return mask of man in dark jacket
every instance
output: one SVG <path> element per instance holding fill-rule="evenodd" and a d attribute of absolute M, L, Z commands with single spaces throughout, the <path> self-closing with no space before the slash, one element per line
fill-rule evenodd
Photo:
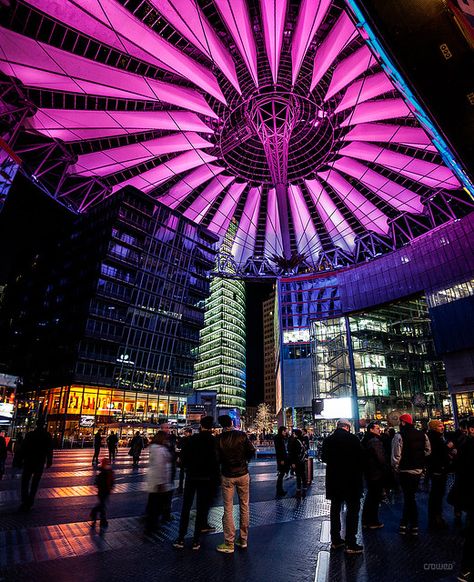
<path fill-rule="evenodd" d="M 290 466 L 295 471 L 296 479 L 296 496 L 298 497 L 305 496 L 307 487 L 306 462 L 307 464 L 307 449 L 303 439 L 303 435 L 301 429 L 293 429 L 293 437 L 291 441 L 291 445 L 288 450 Z"/>
<path fill-rule="evenodd" d="M 288 429 L 284 426 L 279 426 L 278 433 L 274 438 L 274 442 L 276 457 L 278 475 L 277 479 L 276 492 L 277 496 L 282 496 L 286 495 L 286 491 L 283 488 L 283 479 L 287 471 L 288 463 L 287 441 Z"/>
<path fill-rule="evenodd" d="M 117 451 L 118 442 L 118 438 L 117 434 L 112 431 L 106 440 L 109 453 L 109 458 L 112 463 L 115 459 Z"/>
<path fill-rule="evenodd" d="M 216 440 L 212 433 L 213 421 L 212 415 L 201 418 L 200 424 L 201 428 L 199 433 L 188 437 L 182 445 L 180 455 L 182 466 L 185 470 L 186 474 L 178 537 L 173 546 L 179 549 L 184 548 L 184 541 L 188 528 L 190 511 L 196 493 L 196 513 L 193 543 L 193 549 L 197 551 L 200 547 L 200 536 L 203 529 L 207 527 L 207 515 L 219 481 L 219 468 L 216 445 Z"/>
<path fill-rule="evenodd" d="M 428 519 L 429 527 L 436 528 L 444 528 L 448 525 L 443 518 L 442 512 L 443 500 L 446 491 L 447 477 L 451 461 L 450 454 L 450 449 L 443 436 L 444 430 L 444 424 L 439 420 L 430 420 L 429 425 L 428 436 L 431 448 L 431 453 L 427 460 L 427 473 L 430 479 L 431 485 L 428 503 Z M 450 443 L 452 449 L 454 444 Z"/>
<path fill-rule="evenodd" d="M 98 429 L 94 436 L 94 440 L 93 444 L 94 448 L 94 454 L 92 460 L 92 465 L 98 465 L 99 463 L 99 458 L 102 441 L 102 433 L 101 429 Z"/>
<path fill-rule="evenodd" d="M 323 462 L 327 464 L 326 471 L 326 497 L 331 500 L 331 549 L 337 549 L 345 546 L 346 553 L 354 554 L 363 552 L 363 547 L 357 544 L 356 539 L 360 506 L 360 500 L 363 488 L 362 476 L 363 472 L 363 460 L 361 444 L 357 436 L 350 433 L 351 423 L 346 419 L 338 419 L 336 430 L 328 437 L 323 442 L 321 458 Z M 347 507 L 346 522 L 346 537 L 345 542 L 341 537 L 341 523 L 340 514 L 344 501 Z"/>
<path fill-rule="evenodd" d="M 224 431 L 217 438 L 217 446 L 218 456 L 221 468 L 222 478 L 221 482 L 224 507 L 223 521 L 224 537 L 224 543 L 217 546 L 218 552 L 229 553 L 234 553 L 234 541 L 237 546 L 243 549 L 247 548 L 249 521 L 249 493 L 250 479 L 248 469 L 248 463 L 255 453 L 255 449 L 245 433 L 233 429 L 232 419 L 227 415 L 221 415 L 218 420 Z M 235 489 L 238 493 L 240 512 L 240 537 L 235 542 L 235 526 L 233 516 L 233 501 Z"/>
<path fill-rule="evenodd" d="M 364 453 L 364 474 L 367 487 L 367 491 L 363 507 L 362 518 L 362 526 L 371 529 L 377 529 L 383 527 L 384 524 L 380 522 L 378 514 L 380 501 L 381 501 L 384 487 L 389 469 L 388 461 L 386 456 L 383 442 L 381 436 L 381 429 L 378 423 L 374 422 L 370 422 L 367 427 L 367 430 L 361 442 Z"/>
<path fill-rule="evenodd" d="M 417 430 L 413 425 L 413 417 L 406 413 L 399 416 L 400 432 L 395 435 L 392 442 L 392 451 L 391 462 L 393 470 L 398 476 L 404 499 L 403 512 L 399 530 L 400 535 L 404 535 L 408 532 L 415 536 L 418 536 L 418 510 L 416 500 L 416 494 L 421 476 L 431 449 L 428 437 L 421 431 Z"/>
<path fill-rule="evenodd" d="M 33 506 L 35 497 L 44 468 L 45 464 L 47 468 L 51 467 L 53 458 L 53 441 L 50 433 L 45 429 L 42 421 L 38 421 L 36 429 L 27 433 L 22 444 L 23 470 L 21 484 L 21 509 L 28 510 Z"/>

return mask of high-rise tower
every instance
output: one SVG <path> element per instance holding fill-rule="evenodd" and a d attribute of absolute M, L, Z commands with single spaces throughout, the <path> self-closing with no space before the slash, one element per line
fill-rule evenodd
<path fill-rule="evenodd" d="M 238 280 L 215 277 L 211 283 L 211 293 L 205 304 L 205 325 L 200 334 L 199 358 L 195 368 L 196 371 L 194 385 L 195 390 L 215 390 L 217 394 L 217 406 L 219 410 L 236 408 L 241 411 L 245 410 L 246 396 L 245 318 L 245 284 Z M 232 221 L 220 249 L 220 255 L 230 255 L 233 242 L 237 229 L 237 224 Z"/>

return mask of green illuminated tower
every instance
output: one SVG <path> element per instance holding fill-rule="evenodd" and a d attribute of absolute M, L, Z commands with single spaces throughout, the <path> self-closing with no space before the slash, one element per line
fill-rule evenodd
<path fill-rule="evenodd" d="M 245 284 L 241 281 L 217 277 L 211 282 L 210 295 L 205 304 L 205 323 L 200 335 L 199 357 L 195 369 L 194 390 L 216 390 L 218 410 L 236 408 L 241 411 L 245 410 L 246 398 L 245 320 Z M 221 257 L 226 254 L 230 255 L 233 241 L 237 230 L 237 224 L 232 221 L 220 249 Z"/>

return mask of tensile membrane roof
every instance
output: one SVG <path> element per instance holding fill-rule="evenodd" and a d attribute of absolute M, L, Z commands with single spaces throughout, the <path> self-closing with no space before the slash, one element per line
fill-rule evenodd
<path fill-rule="evenodd" d="M 298 264 L 311 268 L 356 262 L 381 253 L 433 226 L 433 200 L 445 205 L 463 200 L 460 180 L 444 163 L 428 132 L 420 125 L 415 108 L 400 92 L 344 2 L 327 0 L 20 0 L 2 12 L 0 67 L 4 83 L 12 83 L 28 113 L 22 119 L 18 153 L 29 163 L 36 178 L 47 184 L 53 195 L 82 213 L 128 184 L 136 187 L 222 237 L 234 222 L 233 266 L 240 272 L 257 262 L 261 273 Z M 444 206 L 441 212 L 454 219 L 455 213 Z M 48 148 L 48 157 L 33 157 Z"/>

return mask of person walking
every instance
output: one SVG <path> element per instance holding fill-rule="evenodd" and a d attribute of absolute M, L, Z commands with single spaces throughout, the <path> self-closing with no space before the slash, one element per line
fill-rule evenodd
<path fill-rule="evenodd" d="M 21 482 L 21 510 L 30 510 L 33 506 L 37 490 L 46 464 L 46 468 L 51 468 L 53 460 L 53 441 L 50 433 L 44 427 L 44 421 L 38 420 L 36 428 L 34 430 L 27 433 L 22 444 L 23 470 Z"/>
<path fill-rule="evenodd" d="M 361 442 L 364 453 L 364 474 L 366 482 L 367 490 L 362 513 L 362 526 L 371 529 L 378 529 L 385 525 L 379 521 L 379 507 L 383 495 L 383 491 L 389 472 L 389 466 L 381 436 L 381 426 L 372 420 L 367 426 L 366 432 Z"/>
<path fill-rule="evenodd" d="M 106 441 L 109 454 L 109 458 L 111 462 L 114 462 L 116 457 L 117 451 L 118 442 L 118 438 L 117 434 L 112 431 L 109 436 L 108 436 Z"/>
<path fill-rule="evenodd" d="M 356 435 L 350 433 L 351 425 L 349 420 L 341 418 L 337 422 L 336 428 L 333 433 L 324 440 L 321 454 L 322 462 L 326 463 L 326 498 L 331 501 L 330 520 L 331 549 L 335 550 L 344 547 L 347 554 L 358 554 L 363 552 L 363 547 L 357 543 L 356 537 L 358 528 L 358 522 L 363 485 L 363 455 L 360 441 Z M 347 508 L 346 519 L 346 536 L 344 541 L 341 536 L 341 510 L 344 502 Z"/>
<path fill-rule="evenodd" d="M 274 439 L 274 444 L 276 457 L 278 476 L 277 474 L 276 493 L 277 497 L 285 496 L 287 493 L 283 488 L 283 479 L 288 470 L 289 461 L 288 456 L 287 445 L 288 429 L 284 426 L 280 426 L 277 434 Z"/>
<path fill-rule="evenodd" d="M 448 444 L 444 438 L 444 424 L 439 420 L 434 419 L 429 422 L 428 436 L 431 448 L 431 453 L 427 460 L 427 473 L 431 484 L 428 502 L 428 524 L 430 528 L 439 529 L 443 529 L 447 527 L 447 523 L 443 518 L 443 500 L 446 490 L 448 472 L 451 464 L 450 448 L 454 446 L 452 442 Z"/>
<path fill-rule="evenodd" d="M 173 486 L 172 475 L 172 461 L 167 442 L 167 435 L 164 431 L 160 430 L 152 439 L 149 452 L 149 464 L 146 479 L 146 486 L 149 494 L 146 509 L 146 519 L 145 534 L 150 535 L 156 530 L 160 518 L 167 522 L 167 513 L 168 499 L 171 495 Z"/>
<path fill-rule="evenodd" d="M 15 441 L 13 445 L 13 452 L 12 469 L 15 471 L 23 467 L 23 454 L 22 450 L 23 440 L 24 440 L 23 436 L 20 432 L 17 436 Z"/>
<path fill-rule="evenodd" d="M 132 456 L 132 467 L 138 467 L 138 465 L 142 450 L 144 449 L 144 441 L 141 436 L 139 431 L 136 432 L 130 443 L 129 455 Z"/>
<path fill-rule="evenodd" d="M 99 456 L 102 443 L 102 433 L 101 429 L 98 429 L 94 436 L 94 440 L 93 444 L 94 448 L 94 454 L 92 460 L 92 465 L 98 465 L 99 461 Z"/>
<path fill-rule="evenodd" d="M 222 477 L 221 482 L 224 507 L 223 521 L 224 537 L 224 542 L 216 547 L 217 551 L 225 553 L 234 553 L 234 544 L 243 549 L 247 548 L 248 542 L 249 516 L 249 498 L 250 478 L 248 468 L 248 463 L 255 454 L 255 449 L 245 433 L 234 429 L 231 417 L 227 415 L 222 415 L 217 419 L 223 430 L 217 438 L 217 449 Z M 233 505 L 234 491 L 236 491 L 239 499 L 240 517 L 240 537 L 235 541 L 235 526 L 233 516 Z"/>
<path fill-rule="evenodd" d="M 399 416 L 400 430 L 394 437 L 392 443 L 391 464 L 394 471 L 398 477 L 404 500 L 402 516 L 398 532 L 402 535 L 409 533 L 415 536 L 419 534 L 418 523 L 418 509 L 416 501 L 416 495 L 423 470 L 426 464 L 426 459 L 431 452 L 431 448 L 428 436 L 413 426 L 413 419 L 410 414 L 406 413 Z"/>
<path fill-rule="evenodd" d="M 90 516 L 91 520 L 91 528 L 95 528 L 98 514 L 100 515 L 100 534 L 103 535 L 108 527 L 107 514 L 107 503 L 114 485 L 114 475 L 108 458 L 103 458 L 95 482 L 97 487 L 98 503 L 92 508 Z"/>
<path fill-rule="evenodd" d="M 4 431 L 1 431 L 0 434 L 0 480 L 2 479 L 5 472 L 5 466 L 7 458 L 7 444 Z"/>
<path fill-rule="evenodd" d="M 291 468 L 294 470 L 296 477 L 296 497 L 305 496 L 307 488 L 306 463 L 307 463 L 307 449 L 303 439 L 303 435 L 301 429 L 293 429 L 293 438 L 291 441 L 291 445 L 289 448 L 289 460 Z"/>
<path fill-rule="evenodd" d="M 200 419 L 200 433 L 188 437 L 181 451 L 181 462 L 186 474 L 178 537 L 173 546 L 179 549 L 184 548 L 184 539 L 187 533 L 189 522 L 189 516 L 194 499 L 196 495 L 196 512 L 192 550 L 199 550 L 201 532 L 208 529 L 208 514 L 210 506 L 215 495 L 220 476 L 216 445 L 216 440 L 212 433 L 214 420 L 212 416 L 206 416 Z"/>

